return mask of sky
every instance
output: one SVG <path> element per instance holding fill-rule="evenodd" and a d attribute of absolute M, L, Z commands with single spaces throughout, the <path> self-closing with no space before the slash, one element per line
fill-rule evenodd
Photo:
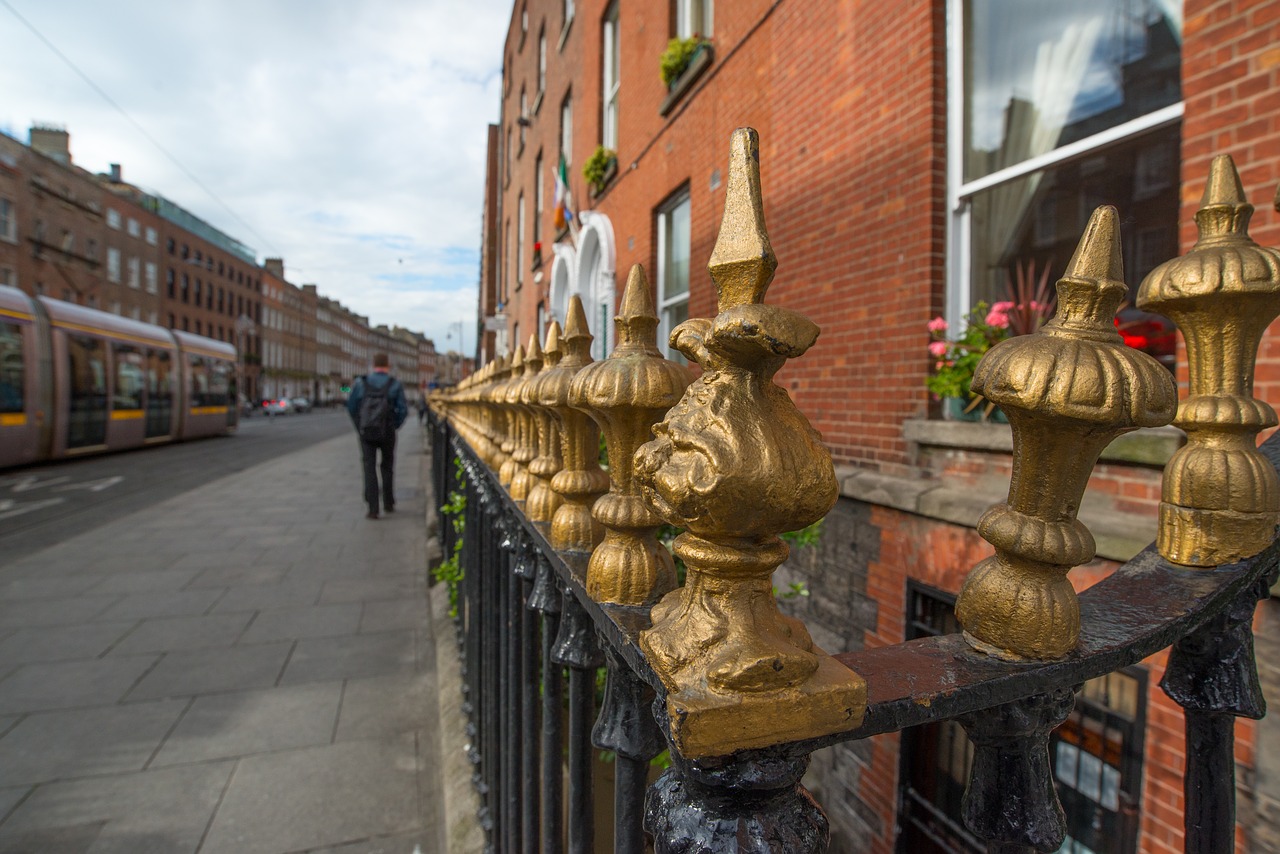
<path fill-rule="evenodd" d="M 266 257 L 283 257 L 289 282 L 318 285 L 318 291 L 378 324 L 401 325 L 433 337 L 438 349 L 474 352 L 487 123 L 498 121 L 503 44 L 513 0 L 56 0 L 0 0 L 0 130 L 24 142 L 32 122 L 62 126 L 69 132 L 73 163 L 95 173 L 121 163 L 124 180 L 173 201 Z"/>

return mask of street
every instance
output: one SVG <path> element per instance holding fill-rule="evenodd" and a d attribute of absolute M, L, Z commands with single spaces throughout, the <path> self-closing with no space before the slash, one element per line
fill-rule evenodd
<path fill-rule="evenodd" d="M 302 415 L 263 416 L 258 414 L 242 420 L 234 435 L 33 466 L 0 472 L 0 553 L 5 561 L 16 560 L 69 537 L 133 513 L 226 476 L 240 472 L 352 430 L 344 409 L 325 409 Z M 351 453 L 359 453 L 353 434 Z"/>

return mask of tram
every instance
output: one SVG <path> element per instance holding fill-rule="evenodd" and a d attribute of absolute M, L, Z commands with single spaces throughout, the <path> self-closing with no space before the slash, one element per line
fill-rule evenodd
<path fill-rule="evenodd" d="M 0 468 L 224 434 L 234 430 L 238 421 L 234 390 L 236 355 L 234 347 L 223 342 L 44 297 L 32 298 L 14 287 L 0 286 Z"/>

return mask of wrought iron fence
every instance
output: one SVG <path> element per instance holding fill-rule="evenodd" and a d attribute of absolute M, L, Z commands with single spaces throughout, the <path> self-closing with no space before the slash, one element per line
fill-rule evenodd
<path fill-rule="evenodd" d="M 802 623 L 779 613 L 769 579 L 787 553 L 777 534 L 820 519 L 837 499 L 830 457 L 772 375 L 813 343 L 818 329 L 805 318 L 762 301 L 775 265 L 763 222 L 755 132 L 734 134 L 724 224 L 709 266 L 720 298 L 717 318 L 686 321 L 671 341 L 704 371 L 698 379 L 658 354 L 654 310 L 642 270 L 632 270 L 617 319 L 617 349 L 594 364 L 582 305 L 574 301 L 566 322 L 432 403 L 435 492 L 448 511 L 440 530 L 457 567 L 457 619 L 474 775 L 490 847 L 503 853 L 593 850 L 592 747 L 616 754 L 614 851 L 704 851 L 818 852 L 830 839 L 824 813 L 800 784 L 811 751 L 835 743 L 947 720 L 957 720 L 975 746 L 962 808 L 966 832 L 998 852 L 1054 851 L 1066 833 L 1049 762 L 1050 732 L 1070 715 L 1076 687 L 1172 646 L 1162 688 L 1186 710 L 1186 851 L 1218 853 L 1234 849 L 1234 719 L 1266 713 L 1254 663 L 1251 616 L 1280 569 L 1275 533 L 1280 511 L 1280 438 L 1254 448 L 1257 431 L 1277 423 L 1271 408 L 1252 397 L 1252 363 L 1262 332 L 1280 310 L 1280 254 L 1247 238 L 1249 208 L 1230 159 L 1216 160 L 1199 215 L 1200 243 L 1144 280 L 1138 301 L 1179 321 L 1187 343 L 1191 394 L 1179 405 L 1167 370 L 1121 343 L 1111 321 L 1125 291 L 1114 210 L 1096 212 L 1059 287 L 1058 314 L 1042 331 L 994 347 L 978 370 L 973 389 L 1001 407 L 1013 427 L 1015 464 L 1008 501 L 991 508 L 978 527 L 996 553 L 971 571 L 955 607 L 960 631 L 831 657 L 813 645 Z M 1095 459 L 1114 435 L 1172 420 L 1188 433 L 1188 443 L 1166 467 L 1159 542 L 1077 597 L 1067 579 L 1070 569 L 1093 558 L 1093 539 L 1075 513 Z M 673 548 L 685 567 L 684 584 L 654 531 L 664 521 L 684 529 Z M 666 748 L 672 762 L 654 785 L 647 784 L 650 761 Z M 608 676 L 598 712 L 595 674 L 604 665 Z M 608 475 L 597 462 L 601 429 L 607 441 Z"/>

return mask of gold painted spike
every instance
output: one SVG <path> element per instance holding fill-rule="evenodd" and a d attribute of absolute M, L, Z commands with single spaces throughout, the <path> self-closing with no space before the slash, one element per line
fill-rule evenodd
<path fill-rule="evenodd" d="M 560 360 L 563 354 L 560 342 L 560 326 L 558 321 L 552 320 L 548 326 L 544 348 L 544 367 L 554 367 Z"/>
<path fill-rule="evenodd" d="M 1273 408 L 1253 395 L 1254 362 L 1265 329 L 1280 313 L 1280 250 L 1259 246 L 1247 233 L 1253 208 L 1246 199 L 1238 173 L 1229 155 L 1215 157 L 1196 218 L 1200 238 L 1190 251 L 1155 268 L 1141 284 L 1137 306 L 1169 316 L 1180 328 L 1186 345 L 1189 396 L 1182 402 L 1174 423 L 1188 433 L 1188 441 L 1165 466 L 1157 541 L 1160 552 L 1170 562 L 1207 569 L 1254 555 L 1271 543 L 1280 517 L 1280 477 L 1255 446 L 1257 433 L 1278 423 Z"/>
<path fill-rule="evenodd" d="M 543 360 L 543 352 L 536 332 L 531 334 L 528 345 L 525 350 L 524 359 L 524 375 L 527 376 L 537 373 L 541 368 Z"/>
<path fill-rule="evenodd" d="M 981 651 L 1012 660 L 1062 658 L 1077 646 L 1080 630 L 1079 604 L 1067 572 L 1095 556 L 1095 542 L 1089 530 L 1076 518 L 1080 501 L 1098 455 L 1116 436 L 1134 429 L 1168 424 L 1176 408 L 1176 389 L 1169 371 L 1148 355 L 1126 346 L 1114 327 L 1114 316 L 1125 293 L 1116 209 L 1106 206 L 1094 212 L 1064 276 L 1058 283 L 1058 308 L 1054 318 L 1036 333 L 1004 340 L 986 352 L 975 373 L 971 389 L 999 406 L 1010 421 L 1015 452 L 1008 500 L 989 509 L 979 522 L 978 533 L 995 547 L 996 554 L 971 569 L 957 601 L 956 614 L 970 644 Z"/>
<path fill-rule="evenodd" d="M 718 311 L 722 312 L 738 305 L 762 303 L 777 266 L 777 261 L 771 247 L 764 220 L 760 175 L 758 133 L 752 128 L 739 128 L 732 136 L 724 213 L 719 233 L 708 268 L 718 294 Z"/>
<path fill-rule="evenodd" d="M 637 263 L 630 270 L 615 323 L 617 343 L 616 350 L 639 350 L 654 356 L 661 356 L 657 347 L 656 332 L 659 323 L 644 268 Z"/>
<path fill-rule="evenodd" d="M 590 347 L 594 339 L 589 330 L 588 324 L 581 298 L 576 294 L 571 297 L 562 337 L 565 347 L 565 358 L 572 354 L 581 364 L 590 360 Z"/>

